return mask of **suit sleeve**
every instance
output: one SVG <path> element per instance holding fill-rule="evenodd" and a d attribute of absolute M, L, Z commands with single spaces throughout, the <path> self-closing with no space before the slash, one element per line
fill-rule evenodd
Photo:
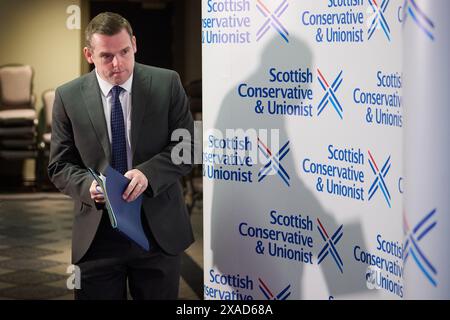
<path fill-rule="evenodd" d="M 171 84 L 171 96 L 169 114 L 169 134 L 168 138 L 169 142 L 167 146 L 159 153 L 147 161 L 140 164 L 136 168 L 144 173 L 148 179 L 150 188 L 147 188 L 146 193 L 149 196 L 156 196 L 167 189 L 171 185 L 177 181 L 181 177 L 188 174 L 192 170 L 194 155 L 194 122 L 189 107 L 189 102 L 177 73 L 173 72 Z M 174 164 L 171 157 L 172 150 L 177 144 L 177 150 L 181 149 L 190 153 L 190 163 Z M 171 141 L 172 132 L 177 129 L 185 129 L 189 134 L 189 138 L 185 138 L 180 141 Z"/>
<path fill-rule="evenodd" d="M 71 122 L 68 116 L 58 88 L 55 94 L 55 99 L 52 114 L 52 129 L 50 151 L 48 170 L 49 178 L 60 191 L 76 200 L 92 206 L 94 202 L 90 197 L 89 188 L 93 180 L 90 174 L 84 165 L 75 144 L 73 130 Z"/>

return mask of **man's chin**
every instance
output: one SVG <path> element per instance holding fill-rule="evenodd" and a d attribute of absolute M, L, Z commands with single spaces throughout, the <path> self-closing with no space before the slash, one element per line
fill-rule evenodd
<path fill-rule="evenodd" d="M 121 73 L 116 73 L 112 74 L 110 78 L 112 83 L 116 85 L 120 85 L 124 83 L 127 79 L 125 76 L 125 72 L 119 72 Z"/>

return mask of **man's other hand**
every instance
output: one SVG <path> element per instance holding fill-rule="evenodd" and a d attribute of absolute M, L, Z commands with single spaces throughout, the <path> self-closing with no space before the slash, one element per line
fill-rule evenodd
<path fill-rule="evenodd" d="M 133 201 L 147 189 L 148 185 L 148 181 L 146 177 L 142 172 L 137 169 L 133 169 L 127 172 L 126 172 L 124 176 L 131 180 L 128 186 L 123 195 L 123 199 L 128 202 L 129 202 Z"/>
<path fill-rule="evenodd" d="M 98 184 L 96 180 L 93 180 L 89 189 L 91 197 L 95 202 L 100 203 L 105 203 L 104 194 L 102 189 Z"/>

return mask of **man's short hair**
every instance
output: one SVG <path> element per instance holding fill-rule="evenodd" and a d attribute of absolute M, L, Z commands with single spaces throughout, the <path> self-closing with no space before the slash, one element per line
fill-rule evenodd
<path fill-rule="evenodd" d="M 108 12 L 103 12 L 94 17 L 89 23 L 85 31 L 85 36 L 86 46 L 91 49 L 91 41 L 92 35 L 96 33 L 110 36 L 114 35 L 118 33 L 123 29 L 127 31 L 131 38 L 133 36 L 133 32 L 130 24 L 127 19 L 116 13 Z"/>

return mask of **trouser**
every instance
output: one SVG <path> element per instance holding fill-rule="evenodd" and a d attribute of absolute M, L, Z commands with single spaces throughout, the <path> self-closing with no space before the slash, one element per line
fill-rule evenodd
<path fill-rule="evenodd" d="M 180 255 L 172 256 L 163 252 L 156 243 L 149 230 L 145 219 L 143 225 L 150 244 L 150 251 L 146 251 L 111 227 L 107 213 L 104 211 L 95 237 L 89 249 L 83 258 L 77 264 L 80 269 L 81 281 L 81 288 L 75 290 L 75 300 L 123 300 L 127 299 L 127 281 L 132 298 L 137 300 L 176 299 L 178 295 L 181 259 Z"/>

